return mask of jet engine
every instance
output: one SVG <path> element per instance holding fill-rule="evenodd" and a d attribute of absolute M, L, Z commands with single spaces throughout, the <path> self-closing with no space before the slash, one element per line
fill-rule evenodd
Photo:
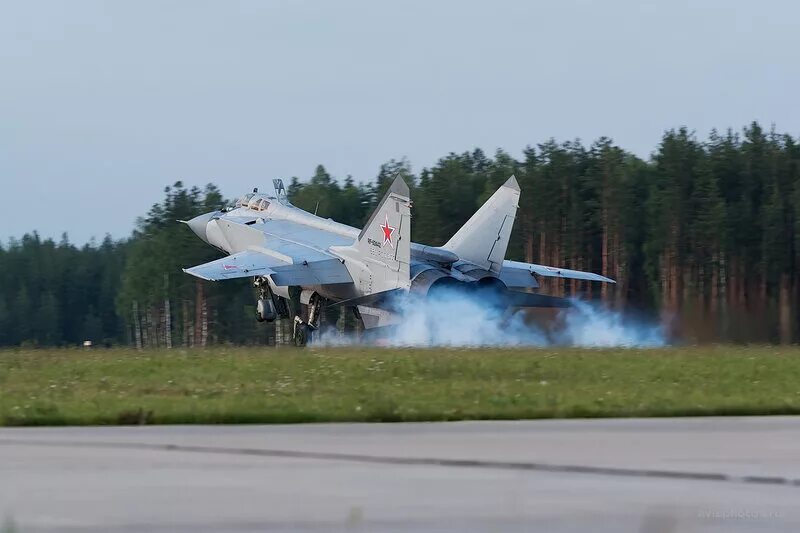
<path fill-rule="evenodd" d="M 457 294 L 463 294 L 482 301 L 487 305 L 494 307 L 503 308 L 507 306 L 507 287 L 502 281 L 494 277 L 490 276 L 475 280 L 467 280 L 459 279 L 443 269 L 430 268 L 418 273 L 412 280 L 410 292 L 421 297 L 429 298 L 451 292 Z"/>

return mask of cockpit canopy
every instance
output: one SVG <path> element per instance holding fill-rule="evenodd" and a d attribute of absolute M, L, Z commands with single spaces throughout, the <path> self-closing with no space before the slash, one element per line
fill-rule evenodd
<path fill-rule="evenodd" d="M 252 193 L 247 193 L 238 200 L 237 201 L 235 207 L 240 208 L 247 208 L 256 211 L 266 211 L 270 204 L 270 201 L 276 198 L 264 194 Z"/>

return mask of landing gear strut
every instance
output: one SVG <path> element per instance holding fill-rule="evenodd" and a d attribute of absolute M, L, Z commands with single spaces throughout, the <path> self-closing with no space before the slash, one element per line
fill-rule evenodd
<path fill-rule="evenodd" d="M 293 337 L 295 346 L 302 347 L 312 340 L 314 334 L 319 328 L 320 322 L 321 308 L 324 303 L 324 299 L 315 293 L 310 296 L 308 307 L 308 321 L 304 322 L 300 316 L 299 313 L 295 314 L 294 320 Z"/>

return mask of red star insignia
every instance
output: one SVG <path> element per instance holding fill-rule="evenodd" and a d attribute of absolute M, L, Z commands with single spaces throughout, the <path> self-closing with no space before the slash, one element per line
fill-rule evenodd
<path fill-rule="evenodd" d="M 389 225 L 388 219 L 388 215 L 385 215 L 385 220 L 384 224 L 380 225 L 383 232 L 384 239 L 383 243 L 384 245 L 388 243 L 390 247 L 394 247 L 391 239 L 392 235 L 396 228 Z"/>

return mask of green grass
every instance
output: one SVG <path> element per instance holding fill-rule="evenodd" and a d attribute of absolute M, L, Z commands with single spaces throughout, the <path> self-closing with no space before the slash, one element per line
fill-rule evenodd
<path fill-rule="evenodd" d="M 105 350 L 28 350 L 0 351 L 0 425 L 128 424 L 143 423 L 272 423 L 342 421 L 401 421 L 575 417 L 781 414 L 800 413 L 800 347 L 734 347 L 720 346 L 638 350 L 606 349 L 591 350 L 573 349 L 409 350 L 359 348 L 286 350 L 243 348 L 159 351 Z"/>

